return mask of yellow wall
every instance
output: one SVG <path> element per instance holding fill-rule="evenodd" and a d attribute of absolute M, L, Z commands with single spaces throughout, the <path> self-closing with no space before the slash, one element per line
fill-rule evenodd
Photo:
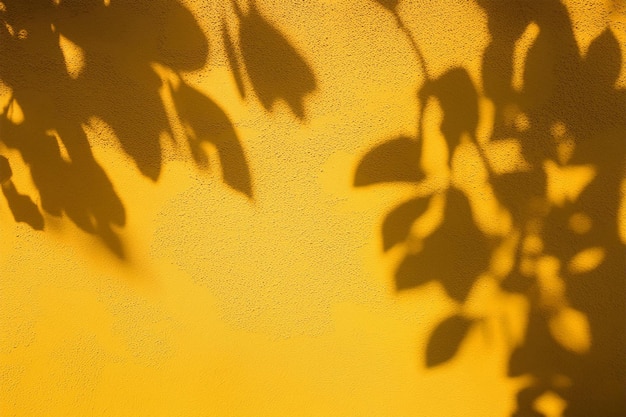
<path fill-rule="evenodd" d="M 0 416 L 502 416 L 539 410 L 546 415 L 625 415 L 625 354 L 626 130 L 626 5 L 622 0 L 551 1 L 275 0 L 239 1 L 173 0 L 1 1 L 0 154 L 5 162 L 0 207 Z M 411 200 L 407 209 L 389 220 L 389 212 Z"/>

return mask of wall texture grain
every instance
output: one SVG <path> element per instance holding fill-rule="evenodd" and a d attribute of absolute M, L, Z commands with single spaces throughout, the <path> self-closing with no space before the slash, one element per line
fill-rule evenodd
<path fill-rule="evenodd" d="M 626 25 L 626 3 L 622 0 L 444 0 L 231 0 L 83 0 L 0 1 L 0 416 L 484 416 L 626 416 Z"/>

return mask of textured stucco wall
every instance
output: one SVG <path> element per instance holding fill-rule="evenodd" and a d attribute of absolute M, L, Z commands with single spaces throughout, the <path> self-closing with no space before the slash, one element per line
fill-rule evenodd
<path fill-rule="evenodd" d="M 624 316 L 624 291 L 623 246 L 626 241 L 624 162 L 624 146 L 626 70 L 626 5 L 621 1 L 595 0 L 542 3 L 552 14 L 527 9 L 528 21 L 519 18 L 519 2 L 322 0 L 239 2 L 239 11 L 226 1 L 186 0 L 77 2 L 62 0 L 58 6 L 30 10 L 15 0 L 2 3 L 3 25 L 1 80 L 3 120 L 0 150 L 14 171 L 0 198 L 0 416 L 507 416 L 518 407 L 516 394 L 540 381 L 533 404 L 549 416 L 558 416 L 576 396 L 610 413 L 624 408 Z M 602 182 L 591 206 L 615 211 L 601 231 L 583 238 L 585 252 L 576 260 L 536 251 L 531 276 L 538 281 L 527 291 L 504 291 L 500 284 L 518 259 L 514 248 L 527 226 L 499 196 L 520 205 L 518 183 L 509 183 L 501 194 L 487 187 L 483 153 L 495 172 L 542 172 L 549 179 L 540 188 L 549 207 L 569 207 L 594 177 Z M 449 271 L 449 264 L 475 272 L 465 294 L 443 278 L 417 285 L 397 283 L 398 266 L 408 254 L 430 247 L 427 240 L 406 241 L 384 253 L 384 220 L 391 210 L 409 199 L 433 195 L 424 218 L 410 226 L 417 237 L 429 235 L 448 213 L 443 196 L 454 187 L 468 197 L 476 238 L 451 233 L 435 255 L 434 271 Z M 376 148 L 395 138 L 420 136 L 425 146 L 416 160 L 426 174 L 416 181 L 385 181 L 386 169 L 402 171 L 406 154 L 376 160 Z M 443 344 L 454 345 L 449 360 L 427 357 L 440 323 L 458 313 L 475 322 L 463 337 L 445 336 Z M 527 372 L 510 373 L 513 352 L 533 337 L 535 314 L 545 320 L 560 351 L 540 343 L 521 354 Z M 490 146 L 499 116 L 520 135 L 543 125 L 547 133 L 526 150 L 515 133 Z M 559 266 L 592 274 L 578 292 L 567 292 Z M 16 219 L 13 190 L 30 197 L 41 215 Z M 565 233 L 537 234 L 524 241 L 525 247 L 548 246 L 548 239 L 569 239 Z M 541 105 L 531 101 L 573 85 L 587 86 Z M 58 144 L 58 153 L 40 153 L 34 134 Z M 476 242 L 485 235 L 491 243 L 485 268 Z M 446 244 L 471 254 L 461 262 L 445 255 Z M 474 133 L 463 126 L 475 103 Z M 569 222 L 585 230 L 586 213 Z M 569 68 L 586 62 L 595 75 Z M 474 101 L 466 102 L 464 86 L 473 85 Z M 500 73 L 507 87 L 489 87 Z M 538 93 L 524 96 L 535 79 Z M 424 93 L 427 80 L 433 81 L 433 94 Z M 567 412 L 589 416 L 579 407 Z M 449 141 L 458 129 L 458 144 Z"/>

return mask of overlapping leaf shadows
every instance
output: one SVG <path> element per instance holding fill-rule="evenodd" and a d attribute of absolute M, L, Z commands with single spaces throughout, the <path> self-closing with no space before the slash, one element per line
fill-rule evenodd
<path fill-rule="evenodd" d="M 172 95 L 177 106 L 178 113 L 187 133 L 190 147 L 193 157 L 199 166 L 205 166 L 208 162 L 208 157 L 201 146 L 201 141 L 208 140 L 215 145 L 221 162 L 223 180 L 234 189 L 248 196 L 252 196 L 251 178 L 246 160 L 244 151 L 239 142 L 235 131 L 227 116 L 221 108 L 206 96 L 181 81 L 177 87 L 172 86 Z"/>
<path fill-rule="evenodd" d="M 243 149 L 228 116 L 211 98 L 182 80 L 182 72 L 203 68 L 208 58 L 208 42 L 191 13 L 175 0 L 138 1 L 64 0 L 60 1 L 42 0 L 29 1 L 3 0 L 0 4 L 0 79 L 8 92 L 1 121 L 0 142 L 6 149 L 16 150 L 27 165 L 38 196 L 21 195 L 11 180 L 11 168 L 5 156 L 1 158 L 3 191 L 16 221 L 26 222 L 36 229 L 44 229 L 43 212 L 56 216 L 65 215 L 83 230 L 96 235 L 119 257 L 124 257 L 123 246 L 114 229 L 126 223 L 126 211 L 111 182 L 93 155 L 84 128 L 95 118 L 106 123 L 113 131 L 122 148 L 143 175 L 155 181 L 159 178 L 163 161 L 160 138 L 165 135 L 175 139 L 160 91 L 169 88 L 174 102 L 174 111 L 185 129 L 194 160 L 201 166 L 206 166 L 209 159 L 200 143 L 208 142 L 216 146 L 225 183 L 248 197 L 252 196 L 250 173 Z"/>
<path fill-rule="evenodd" d="M 42 230 L 44 223 L 43 218 L 37 207 L 29 197 L 18 192 L 12 180 L 12 171 L 8 159 L 0 154 L 0 181 L 3 193 L 8 203 L 10 209 L 14 215 L 16 221 L 26 223 L 36 230 Z"/>
<path fill-rule="evenodd" d="M 243 12 L 236 0 L 231 0 L 232 8 L 238 20 L 238 43 L 230 34 L 227 22 L 223 22 L 223 32 L 224 44 L 229 62 L 242 98 L 246 96 L 246 85 L 250 86 L 266 110 L 272 110 L 277 100 L 284 100 L 299 119 L 305 119 L 304 98 L 317 88 L 315 78 L 308 64 L 282 33 L 263 17 L 254 1 L 248 1 L 247 12 Z M 249 83 L 244 83 L 244 74 L 247 74 Z"/>
<path fill-rule="evenodd" d="M 382 226 L 383 251 L 401 250 L 404 255 L 395 272 L 396 288 L 401 291 L 436 280 L 458 304 L 458 311 L 435 326 L 425 349 L 426 367 L 442 365 L 454 357 L 471 329 L 478 325 L 497 330 L 492 323 L 500 323 L 505 340 L 512 326 L 501 311 L 479 312 L 468 304 L 484 285 L 494 282 L 496 298 L 512 293 L 522 295 L 529 304 L 522 341 L 511 340 L 508 374 L 526 382 L 518 393 L 515 416 L 543 416 L 542 399 L 560 397 L 564 416 L 626 415 L 626 368 L 626 276 L 625 238 L 618 230 L 625 227 L 620 192 L 626 173 L 626 91 L 614 87 L 623 62 L 618 42 L 609 26 L 591 42 L 585 55 L 578 50 L 567 8 L 557 0 L 534 2 L 520 1 L 475 0 L 486 13 L 491 40 L 482 57 L 482 87 L 477 88 L 465 68 L 453 68 L 437 78 L 430 77 L 415 40 L 409 39 L 423 68 L 426 79 L 418 94 L 420 108 L 418 136 L 392 139 L 371 150 L 356 168 L 355 187 L 400 181 L 416 183 L 420 194 L 390 211 Z M 397 19 L 403 32 L 410 36 L 399 15 L 396 1 L 377 1 Z M 427 151 L 440 138 L 446 146 L 434 163 L 435 153 Z M 493 105 L 493 115 L 481 114 L 480 101 Z M 440 188 L 420 187 L 438 175 Z M 478 133 L 478 121 L 485 119 L 492 127 Z M 426 120 L 429 113 L 438 111 L 442 117 Z M 439 119 L 439 126 L 423 126 Z M 482 299 L 481 303 L 494 303 L 495 299 Z"/>

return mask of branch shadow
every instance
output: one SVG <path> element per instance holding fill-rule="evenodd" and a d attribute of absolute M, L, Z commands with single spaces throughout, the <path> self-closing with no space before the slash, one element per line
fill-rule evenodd
<path fill-rule="evenodd" d="M 626 415 L 626 278 L 625 242 L 619 234 L 621 186 L 626 176 L 626 91 L 614 86 L 624 62 L 617 39 L 609 27 L 592 41 L 585 56 L 579 52 L 567 9 L 557 0 L 539 2 L 475 0 L 486 13 L 490 40 L 482 58 L 482 91 L 475 87 L 465 68 L 453 68 L 434 80 L 427 75 L 418 95 L 421 127 L 426 101 L 435 98 L 443 114 L 439 130 L 448 148 L 447 167 L 453 172 L 462 147 L 475 149 L 478 163 L 486 173 L 485 186 L 510 217 L 512 226 L 506 233 L 489 233 L 480 228 L 476 219 L 482 206 L 470 203 L 472 193 L 453 182 L 430 196 L 418 196 L 394 208 L 384 219 L 382 230 L 383 252 L 400 246 L 405 253 L 395 272 L 396 290 L 403 291 L 436 280 L 459 305 L 459 311 L 441 322 L 431 334 L 426 346 L 426 368 L 447 364 L 455 355 L 471 328 L 485 318 L 465 313 L 463 306 L 479 279 L 487 274 L 496 279 L 502 292 L 524 295 L 530 307 L 523 342 L 511 346 L 508 374 L 512 377 L 526 376 L 530 382 L 518 392 L 515 416 L 545 416 L 537 402 L 547 393 L 555 393 L 566 403 L 563 416 Z M 431 174 L 421 171 L 427 132 L 421 130 L 415 138 L 396 138 L 380 144 L 365 155 L 357 167 L 354 179 L 355 188 L 405 180 L 419 184 Z M 475 135 L 479 118 L 479 91 L 494 104 L 495 110 L 490 138 L 480 142 Z M 426 235 L 415 235 L 414 226 L 432 210 L 430 201 L 438 194 L 445 195 L 441 221 Z M 520 149 L 520 165 L 502 170 L 495 162 L 491 150 L 513 143 Z M 515 248 L 505 257 L 511 268 L 499 273 L 491 267 L 501 246 L 512 241 Z M 513 66 L 520 38 L 531 39 L 522 69 Z M 377 0 L 402 25 L 398 2 Z"/>

